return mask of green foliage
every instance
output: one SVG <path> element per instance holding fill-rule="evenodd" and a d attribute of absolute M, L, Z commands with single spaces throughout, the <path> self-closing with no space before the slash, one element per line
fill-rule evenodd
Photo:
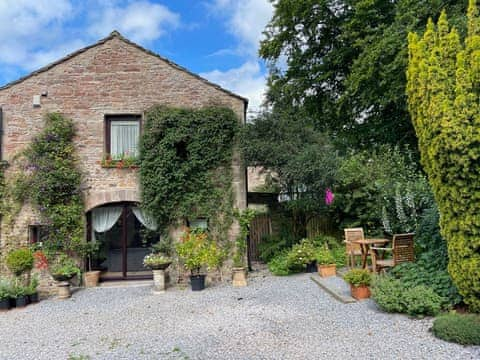
<path fill-rule="evenodd" d="M 234 266 L 239 267 L 245 266 L 245 260 L 247 248 L 246 238 L 248 237 L 251 222 L 255 217 L 257 213 L 255 210 L 248 208 L 242 211 L 239 210 L 235 211 L 235 217 L 237 218 L 240 228 L 240 232 L 236 240 L 235 245 L 234 254 L 233 258 Z"/>
<path fill-rule="evenodd" d="M 435 259 L 430 257 L 431 254 L 425 254 L 415 263 L 405 263 L 397 266 L 390 270 L 389 274 L 398 279 L 408 288 L 412 288 L 418 286 L 424 286 L 431 289 L 442 298 L 442 307 L 447 308 L 460 303 L 462 299 L 459 293 L 446 269 L 438 269 L 435 263 Z"/>
<path fill-rule="evenodd" d="M 360 269 L 353 269 L 346 273 L 344 277 L 344 280 L 350 284 L 354 286 L 370 286 L 371 280 L 372 279 L 371 274 L 368 270 Z"/>
<path fill-rule="evenodd" d="M 271 235 L 267 235 L 263 237 L 259 245 L 259 257 L 263 262 L 267 263 L 278 254 L 289 247 L 289 242 L 283 237 L 273 234 Z"/>
<path fill-rule="evenodd" d="M 176 244 L 176 248 L 178 255 L 183 262 L 186 269 L 190 270 L 193 276 L 194 275 L 200 274 L 202 267 L 206 267 L 209 270 L 215 268 L 220 264 L 223 254 L 214 241 L 208 238 L 208 234 L 201 229 L 197 228 L 198 229 L 189 230 L 184 234 L 180 242 Z"/>
<path fill-rule="evenodd" d="M 312 241 L 307 239 L 303 239 L 299 244 L 295 244 L 288 253 L 287 258 L 287 262 L 289 269 L 294 272 L 298 272 L 304 270 L 308 264 L 314 261 L 316 257 L 316 250 L 314 245 Z"/>
<path fill-rule="evenodd" d="M 0 301 L 2 300 L 9 299 L 12 295 L 12 284 L 10 280 L 5 278 L 1 278 L 0 276 Z"/>
<path fill-rule="evenodd" d="M 335 258 L 332 253 L 328 247 L 320 247 L 316 252 L 315 257 L 317 264 L 322 265 L 328 265 L 335 264 Z"/>
<path fill-rule="evenodd" d="M 336 197 L 334 205 L 338 212 L 340 228 L 362 226 L 370 233 L 382 234 L 384 230 L 391 233 L 402 233 L 414 231 L 424 211 L 433 206 L 433 198 L 425 176 L 418 169 L 413 158 L 412 152 L 407 148 L 402 151 L 397 147 L 384 146 L 379 150 L 370 152 L 364 151 L 344 157 L 339 170 L 335 192 Z"/>
<path fill-rule="evenodd" d="M 39 284 L 39 279 L 38 274 L 34 274 L 31 278 L 29 283 L 26 288 L 26 295 L 33 295 L 37 292 L 37 288 Z"/>
<path fill-rule="evenodd" d="M 440 226 L 442 234 L 447 241 L 449 258 L 449 272 L 460 293 L 472 311 L 480 312 L 480 254 L 478 250 L 480 246 L 480 203 L 478 199 L 480 188 L 478 180 L 480 173 L 480 151 L 478 131 L 479 123 L 478 91 L 480 84 L 480 69 L 478 55 L 480 48 L 480 22 L 476 1 L 470 0 L 468 11 L 468 32 L 463 45 L 455 28 L 450 29 L 445 11 L 440 17 L 436 27 L 431 20 L 422 38 L 413 33 L 409 33 L 409 59 L 407 75 L 408 80 L 407 89 L 409 109 L 418 139 L 422 163 L 430 181 L 440 214 Z"/>
<path fill-rule="evenodd" d="M 51 274 L 54 279 L 65 280 L 73 278 L 75 275 L 80 276 L 81 272 L 75 260 L 66 254 L 58 254 L 53 263 L 49 266 L 49 270 Z"/>
<path fill-rule="evenodd" d="M 231 109 L 219 107 L 209 107 L 197 110 L 156 106 L 146 112 L 144 129 L 140 144 L 140 180 L 142 192 L 142 207 L 156 218 L 157 222 L 163 227 L 176 222 L 182 218 L 189 218 L 208 217 L 211 236 L 223 241 L 231 224 L 233 216 L 232 204 L 233 200 L 231 165 L 235 138 L 240 122 Z"/>
<path fill-rule="evenodd" d="M 34 259 L 32 251 L 28 248 L 18 248 L 20 249 L 13 250 L 8 253 L 6 257 L 6 264 L 9 270 L 17 276 L 19 276 L 32 270 L 34 263 Z"/>
<path fill-rule="evenodd" d="M 439 0 L 421 1 L 403 0 L 393 1 L 387 0 L 329 1 L 307 0 L 300 1 L 280 0 L 274 2 L 275 12 L 265 31 L 265 38 L 260 45 L 260 55 L 268 62 L 270 70 L 266 100 L 275 108 L 293 108 L 297 111 L 306 113 L 314 118 L 317 128 L 322 131 L 327 130 L 336 135 L 336 141 L 346 147 L 375 147 L 381 144 L 407 143 L 416 146 L 415 135 L 409 118 L 404 94 L 406 81 L 405 74 L 408 59 L 406 38 L 408 31 L 423 29 L 429 17 L 437 18 L 442 8 L 447 8 L 457 23 L 463 24 L 464 1 L 452 0 Z"/>
<path fill-rule="evenodd" d="M 464 345 L 480 345 L 480 316 L 473 314 L 469 314 L 447 313 L 449 314 L 442 315 L 436 318 L 431 329 L 435 336 L 443 340 Z"/>
<path fill-rule="evenodd" d="M 412 287 L 407 285 L 401 281 L 390 276 L 380 276 L 374 280 L 372 288 L 372 297 L 380 308 L 385 311 L 390 312 L 406 313 L 408 315 L 417 317 L 424 316 L 433 316 L 439 313 L 445 301 L 430 288 L 422 285 Z"/>
<path fill-rule="evenodd" d="M 21 281 L 17 278 L 11 281 L 10 294 L 11 298 L 16 299 L 27 295 L 28 291 L 28 287 L 23 285 Z"/>
<path fill-rule="evenodd" d="M 31 173 L 29 182 L 28 196 L 37 207 L 41 214 L 43 221 L 48 228 L 47 239 L 44 245 L 53 250 L 60 250 L 74 253 L 82 250 L 84 235 L 84 208 L 81 193 L 81 174 L 77 167 L 77 160 L 73 143 L 75 132 L 73 121 L 57 113 L 51 113 L 46 116 L 44 130 L 34 138 L 26 150 L 25 155 L 28 163 L 27 167 Z"/>
<path fill-rule="evenodd" d="M 340 242 L 339 240 L 334 237 L 325 235 L 319 235 L 312 239 L 313 242 L 317 248 L 321 248 L 328 247 L 329 250 L 334 259 L 334 263 L 336 264 L 338 269 L 346 265 L 346 253 L 345 244 Z"/>
<path fill-rule="evenodd" d="M 268 263 L 268 267 L 269 269 L 272 273 L 273 274 L 277 276 L 284 276 L 288 275 L 292 273 L 292 271 L 289 266 L 288 257 L 288 250 L 285 250 L 281 252 L 276 254 Z"/>

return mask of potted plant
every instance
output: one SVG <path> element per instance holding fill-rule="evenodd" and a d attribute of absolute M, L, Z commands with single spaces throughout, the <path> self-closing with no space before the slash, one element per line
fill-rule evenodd
<path fill-rule="evenodd" d="M 169 267 L 172 262 L 171 258 L 161 253 L 150 253 L 144 257 L 143 262 L 144 266 L 151 269 L 153 273 L 154 287 L 154 292 L 159 293 L 166 291 L 166 277 L 165 270 Z"/>
<path fill-rule="evenodd" d="M 96 242 L 92 241 L 85 244 L 83 250 L 84 254 L 87 259 L 86 266 L 87 264 L 87 270 L 84 274 L 84 283 L 85 287 L 94 287 L 98 286 L 101 271 L 97 270 L 94 270 L 93 265 L 93 261 L 98 254 L 100 245 L 100 243 L 95 241 Z"/>
<path fill-rule="evenodd" d="M 252 209 L 246 209 L 242 211 L 236 210 L 235 215 L 239 223 L 240 228 L 240 232 L 237 238 L 235 245 L 233 260 L 232 277 L 232 285 L 235 287 L 242 287 L 247 286 L 247 272 L 245 266 L 246 261 L 245 257 L 247 250 L 247 246 L 246 239 L 249 233 L 250 225 L 251 222 L 256 215 L 256 211 Z"/>
<path fill-rule="evenodd" d="M 9 310 L 11 306 L 10 303 L 11 294 L 12 290 L 11 286 L 11 282 L 5 279 L 0 279 L 0 311 L 4 311 Z"/>
<path fill-rule="evenodd" d="M 29 284 L 26 288 L 26 295 L 28 296 L 30 304 L 31 303 L 37 303 L 39 300 L 39 298 L 37 290 L 39 283 L 38 275 L 35 274 L 30 280 Z"/>
<path fill-rule="evenodd" d="M 6 264 L 8 268 L 15 276 L 19 277 L 24 274 L 31 271 L 34 265 L 34 260 L 33 253 L 30 249 L 25 247 L 10 251 L 7 255 L 6 260 Z"/>
<path fill-rule="evenodd" d="M 326 245 L 317 250 L 316 255 L 317 266 L 318 272 L 321 277 L 327 277 L 336 275 L 336 266 L 335 259 L 332 253 Z"/>
<path fill-rule="evenodd" d="M 16 307 L 18 308 L 27 306 L 28 305 L 28 301 L 27 288 L 21 284 L 19 280 L 15 279 L 12 285 L 11 295 Z"/>
<path fill-rule="evenodd" d="M 312 241 L 308 239 L 304 239 L 298 244 L 294 244 L 289 254 L 287 260 L 288 266 L 293 270 L 303 271 L 310 272 L 315 271 L 316 267 L 315 266 L 316 259 L 315 255 L 316 251 L 315 247 Z"/>
<path fill-rule="evenodd" d="M 202 273 L 202 269 L 205 268 L 209 270 L 218 266 L 221 260 L 221 252 L 214 241 L 208 238 L 208 234 L 203 229 L 197 228 L 192 230 L 188 229 L 181 238 L 181 242 L 177 244 L 176 248 L 179 256 L 182 260 L 186 269 L 190 270 L 190 279 L 192 291 L 199 291 L 205 289 L 205 279 L 206 275 Z"/>
<path fill-rule="evenodd" d="M 80 269 L 72 258 L 65 254 L 60 254 L 53 263 L 50 267 L 50 272 L 53 278 L 57 281 L 58 291 L 58 295 L 59 299 L 65 299 L 71 297 L 70 288 L 70 281 L 75 275 L 80 276 L 81 272 Z"/>
<path fill-rule="evenodd" d="M 344 280 L 350 284 L 351 288 L 351 293 L 354 298 L 358 300 L 366 299 L 370 297 L 370 291 L 369 287 L 372 279 L 371 275 L 369 271 L 365 269 L 354 269 L 345 274 Z"/>

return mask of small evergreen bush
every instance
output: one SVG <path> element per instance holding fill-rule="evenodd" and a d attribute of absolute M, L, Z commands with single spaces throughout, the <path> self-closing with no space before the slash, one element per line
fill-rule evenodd
<path fill-rule="evenodd" d="M 288 252 L 289 251 L 285 250 L 284 251 L 279 253 L 272 258 L 268 263 L 268 267 L 270 271 L 273 274 L 279 276 L 285 276 L 291 274 L 292 272 L 289 267 L 288 260 Z"/>
<path fill-rule="evenodd" d="M 443 340 L 464 345 L 480 345 L 480 316 L 472 314 L 467 314 L 447 313 L 449 314 L 442 315 L 436 318 L 433 324 L 432 331 L 435 336 Z"/>
<path fill-rule="evenodd" d="M 361 286 L 370 286 L 371 280 L 371 275 L 369 271 L 368 270 L 360 269 L 354 269 L 345 274 L 344 279 L 347 282 L 352 285 L 356 287 Z"/>
<path fill-rule="evenodd" d="M 9 252 L 6 258 L 6 264 L 10 271 L 17 276 L 21 275 L 32 270 L 34 263 L 34 259 L 32 251 L 28 248 L 21 248 L 19 249 L 13 250 Z"/>

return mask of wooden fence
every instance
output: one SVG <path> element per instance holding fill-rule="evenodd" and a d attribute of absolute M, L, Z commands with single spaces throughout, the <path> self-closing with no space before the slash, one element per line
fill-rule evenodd
<path fill-rule="evenodd" d="M 261 242 L 263 236 L 272 234 L 272 226 L 271 219 L 269 214 L 260 214 L 255 217 L 252 221 L 250 225 L 250 232 L 249 236 L 250 238 L 248 251 L 249 253 L 249 257 L 251 261 L 259 261 L 259 246 Z"/>

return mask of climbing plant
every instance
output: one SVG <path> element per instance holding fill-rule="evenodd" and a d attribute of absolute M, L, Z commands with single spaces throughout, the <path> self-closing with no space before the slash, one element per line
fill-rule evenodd
<path fill-rule="evenodd" d="M 413 33 L 409 34 L 409 62 L 407 74 L 407 89 L 409 108 L 418 138 L 422 164 L 429 178 L 439 208 L 441 232 L 447 241 L 449 260 L 448 268 L 453 280 L 472 311 L 480 311 L 480 184 L 478 180 L 480 175 L 480 109 L 479 105 L 480 83 L 480 20 L 475 0 L 470 0 L 468 11 L 468 32 L 463 45 L 455 28 L 450 29 L 445 11 L 441 14 L 437 26 L 430 20 L 422 38 Z"/>
<path fill-rule="evenodd" d="M 44 246 L 55 251 L 64 251 L 71 254 L 80 252 L 83 248 L 84 228 L 84 207 L 81 195 L 81 173 L 78 169 L 73 140 L 75 133 L 73 122 L 69 119 L 57 113 L 51 113 L 46 116 L 44 128 L 40 134 L 34 138 L 25 151 L 26 165 L 28 176 L 28 198 L 39 210 L 42 220 L 48 229 Z"/>
<path fill-rule="evenodd" d="M 225 238 L 233 219 L 232 163 L 233 147 L 239 124 L 238 119 L 232 110 L 222 107 L 208 107 L 200 109 L 172 108 L 163 106 L 156 106 L 146 111 L 144 129 L 140 144 L 140 180 L 142 192 L 142 206 L 164 227 L 175 223 L 181 218 L 193 219 L 199 217 L 209 218 L 209 232 L 215 238 Z"/>

